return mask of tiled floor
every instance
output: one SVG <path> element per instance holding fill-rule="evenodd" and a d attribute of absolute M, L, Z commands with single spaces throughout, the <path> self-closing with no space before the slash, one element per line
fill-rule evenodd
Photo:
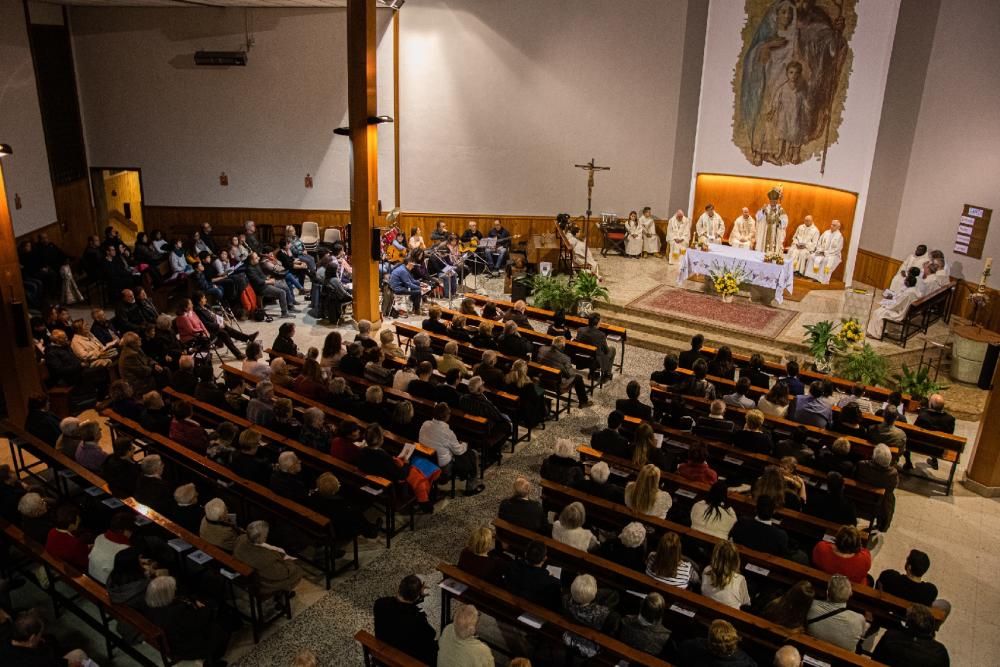
<path fill-rule="evenodd" d="M 507 495 L 514 477 L 522 474 L 537 480 L 540 462 L 560 436 L 580 442 L 587 438 L 585 432 L 602 422 L 615 398 L 623 396 L 625 384 L 631 379 L 646 380 L 653 369 L 660 367 L 660 354 L 640 349 L 629 349 L 625 371 L 595 396 L 597 405 L 585 410 L 574 409 L 571 415 L 537 432 L 532 442 L 519 445 L 516 453 L 486 473 L 487 491 L 476 498 L 443 501 L 433 515 L 417 517 L 417 531 L 403 533 L 387 552 L 379 541 L 362 544 L 362 570 L 348 573 L 335 580 L 331 592 L 324 591 L 318 577 L 300 584 L 293 620 L 275 624 L 255 647 L 246 631 L 234 639 L 228 658 L 247 667 L 285 665 L 299 648 L 312 648 L 323 665 L 361 665 L 360 653 L 351 636 L 360 628 L 371 628 L 371 605 L 377 597 L 392 593 L 399 578 L 412 571 L 426 578 L 432 585 L 440 579 L 434 568 L 440 560 L 454 562 L 471 529 L 494 518 L 499 500 Z M 955 608 L 939 637 L 951 651 L 952 665 L 994 665 L 1000 652 L 1000 626 L 996 613 L 1000 606 L 1000 501 L 978 497 L 956 484 L 953 496 L 943 497 L 939 488 L 908 477 L 899 492 L 894 525 L 875 560 L 874 573 L 890 567 L 901 568 L 909 548 L 924 549 L 933 562 L 928 577 Z M 311 345 L 319 346 L 330 329 L 300 316 L 296 338 L 301 350 Z M 94 636 L 65 613 L 59 623 L 71 636 L 82 636 L 101 655 Z M 614 294 L 630 288 L 631 280 L 616 279 L 612 260 L 604 270 Z M 430 621 L 437 627 L 439 598 L 435 591 L 425 603 Z M 260 325 L 262 342 L 270 344 L 281 321 Z M 959 433 L 975 438 L 977 423 L 959 422 Z M 499 292 L 499 280 L 486 289 Z M 493 636 L 488 624 L 481 631 Z M 121 658 L 113 664 L 132 664 Z M 6 456 L 6 448 L 1 448 L 0 460 Z"/>

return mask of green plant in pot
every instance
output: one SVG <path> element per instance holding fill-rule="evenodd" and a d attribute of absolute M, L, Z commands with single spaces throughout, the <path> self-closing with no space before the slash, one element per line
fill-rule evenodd
<path fill-rule="evenodd" d="M 539 274 L 534 276 L 531 287 L 533 304 L 538 307 L 553 310 L 563 309 L 568 312 L 572 309 L 576 302 L 577 296 L 567 276 L 546 276 Z"/>
<path fill-rule="evenodd" d="M 876 352 L 869 344 L 865 343 L 860 349 L 856 349 L 849 353 L 835 358 L 834 365 L 837 375 L 851 381 L 872 386 L 886 386 L 889 375 L 889 365 L 887 359 Z"/>
<path fill-rule="evenodd" d="M 901 372 L 893 375 L 898 391 L 904 394 L 908 394 L 914 399 L 922 401 L 931 395 L 947 388 L 946 385 L 941 384 L 930 378 L 930 367 L 922 366 L 912 370 L 904 363 L 901 368 Z"/>
<path fill-rule="evenodd" d="M 809 345 L 809 351 L 813 358 L 816 371 L 826 373 L 831 370 L 831 359 L 835 351 L 843 349 L 844 343 L 837 335 L 837 325 L 828 319 L 812 324 L 803 326 L 806 332 L 804 342 Z"/>
<path fill-rule="evenodd" d="M 596 275 L 587 271 L 579 271 L 571 282 L 572 289 L 576 299 L 577 311 L 580 315 L 585 316 L 592 312 L 593 308 L 593 302 L 599 299 L 607 302 L 609 299 L 609 293 L 607 289 L 601 285 Z"/>

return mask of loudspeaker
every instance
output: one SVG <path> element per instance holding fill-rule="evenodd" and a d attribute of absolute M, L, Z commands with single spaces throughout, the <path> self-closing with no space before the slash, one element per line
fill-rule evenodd
<path fill-rule="evenodd" d="M 371 230 L 370 249 L 371 260 L 378 263 L 381 259 L 381 234 L 379 228 L 374 228 Z"/>

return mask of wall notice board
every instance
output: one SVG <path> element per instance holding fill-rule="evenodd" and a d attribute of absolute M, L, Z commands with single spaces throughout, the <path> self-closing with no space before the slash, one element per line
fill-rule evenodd
<path fill-rule="evenodd" d="M 991 209 L 965 204 L 958 226 L 955 243 L 953 249 L 954 253 L 981 260 L 992 211 Z"/>

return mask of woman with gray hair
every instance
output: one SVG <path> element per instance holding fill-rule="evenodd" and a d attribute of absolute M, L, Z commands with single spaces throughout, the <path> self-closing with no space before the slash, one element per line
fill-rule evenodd
<path fill-rule="evenodd" d="M 37 492 L 27 492 L 18 500 L 17 509 L 20 516 L 20 525 L 25 534 L 39 544 L 45 545 L 49 532 L 54 526 L 52 519 L 48 516 L 49 508 L 45 498 Z"/>
<path fill-rule="evenodd" d="M 636 571 L 645 571 L 646 565 L 646 542 L 647 534 L 644 525 L 639 522 L 630 522 L 621 531 L 616 539 L 607 541 L 602 544 L 596 553 L 601 557 L 607 559 Z"/>
<path fill-rule="evenodd" d="M 229 642 L 230 632 L 218 623 L 215 609 L 201 602 L 177 597 L 177 581 L 171 576 L 159 576 L 152 580 L 146 589 L 143 614 L 164 632 L 171 651 L 171 657 L 178 660 L 202 660 L 206 666 L 226 664 L 222 660 Z"/>
<path fill-rule="evenodd" d="M 591 531 L 583 526 L 586 520 L 586 510 L 581 502 L 573 502 L 562 510 L 557 520 L 552 527 L 552 538 L 564 544 L 585 551 L 590 551 L 598 547 L 598 540 Z"/>
<path fill-rule="evenodd" d="M 598 600 L 598 586 L 594 577 L 587 574 L 576 576 L 571 585 L 569 594 L 564 596 L 564 605 L 567 615 L 576 622 L 604 633 L 614 635 L 617 631 L 620 620 L 619 615 L 611 608 L 617 600 L 617 595 L 613 594 L 609 600 Z M 588 658 L 596 654 L 597 648 L 592 642 L 581 637 L 567 633 L 564 637 L 564 641 L 575 648 Z"/>
<path fill-rule="evenodd" d="M 479 618 L 479 613 L 474 605 L 461 605 L 455 613 L 452 623 L 444 628 L 440 636 L 437 664 L 442 667 L 492 667 L 495 663 L 491 649 L 483 642 L 476 637 Z"/>
<path fill-rule="evenodd" d="M 870 528 L 885 532 L 889 529 L 894 513 L 896 500 L 894 494 L 894 489 L 898 486 L 899 478 L 898 470 L 892 463 L 892 452 L 886 444 L 877 444 L 874 449 L 871 460 L 863 461 L 858 464 L 856 474 L 856 481 L 884 489 L 884 493 L 875 511 L 875 516 L 871 524 Z"/>
<path fill-rule="evenodd" d="M 540 476 L 544 479 L 568 486 L 574 486 L 580 483 L 584 477 L 584 465 L 577 459 L 575 449 L 572 440 L 561 438 L 556 440 L 553 453 L 542 462 Z"/>
<path fill-rule="evenodd" d="M 317 450 L 325 452 L 329 451 L 332 434 L 325 422 L 325 414 L 319 407 L 311 407 L 303 412 L 302 424 L 298 434 L 298 441 Z"/>
<path fill-rule="evenodd" d="M 246 533 L 237 538 L 233 552 L 234 556 L 256 570 L 261 594 L 266 596 L 278 592 L 291 592 L 301 579 L 303 574 L 301 568 L 292 560 L 287 559 L 284 550 L 267 543 L 270 527 L 267 521 L 258 520 L 247 525 Z"/>

